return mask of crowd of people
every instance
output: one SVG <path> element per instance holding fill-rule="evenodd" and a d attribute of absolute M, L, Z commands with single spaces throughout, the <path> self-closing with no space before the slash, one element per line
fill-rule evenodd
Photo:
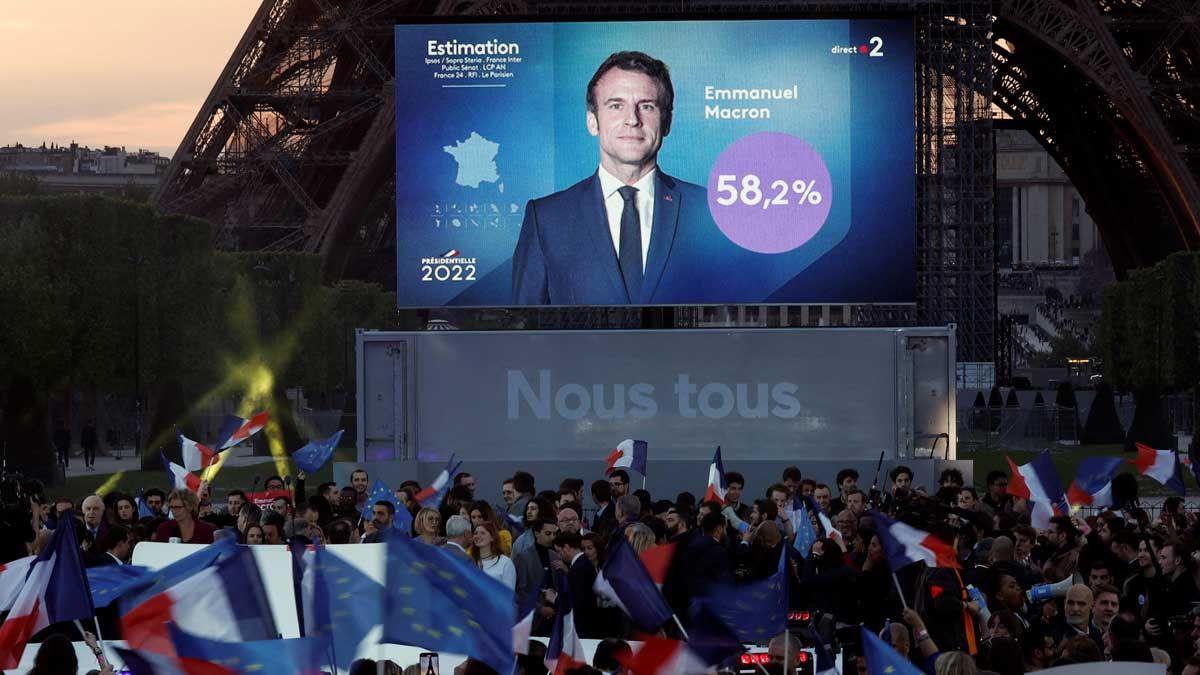
<path fill-rule="evenodd" d="M 533 635 L 548 636 L 555 619 L 555 588 L 569 587 L 577 631 L 584 638 L 606 639 L 614 645 L 637 635 L 621 608 L 593 589 L 611 540 L 621 537 L 640 555 L 655 547 L 673 547 L 661 591 L 685 627 L 692 603 L 721 589 L 767 579 L 785 562 L 788 604 L 794 619 L 812 627 L 771 642 L 773 655 L 818 639 L 847 650 L 842 673 L 865 672 L 865 662 L 855 658 L 858 625 L 873 631 L 930 675 L 970 675 L 978 670 L 1014 675 L 1059 665 L 1103 660 L 1161 662 L 1173 673 L 1200 675 L 1200 613 L 1195 606 L 1200 597 L 1200 522 L 1179 498 L 1168 498 L 1154 517 L 1134 504 L 1081 516 L 1056 516 L 1040 531 L 1031 525 L 1031 504 L 1009 493 L 1007 472 L 990 472 L 981 491 L 964 484 L 960 471 L 946 469 L 935 486 L 915 486 L 910 468 L 894 467 L 883 490 L 861 490 L 855 470 L 841 470 L 832 486 L 807 478 L 793 465 L 771 485 L 748 486 L 740 473 L 726 472 L 724 500 L 705 501 L 686 491 L 666 500 L 633 488 L 624 469 L 592 482 L 570 477 L 551 490 L 539 490 L 533 475 L 519 470 L 501 486 L 501 504 L 479 498 L 475 476 L 458 472 L 436 507 L 419 503 L 420 484 L 405 481 L 389 499 L 370 499 L 368 472 L 356 469 L 345 487 L 327 481 L 309 492 L 302 471 L 294 481 L 272 476 L 264 485 L 271 502 L 260 507 L 244 490 L 229 490 L 218 509 L 207 490 L 147 490 L 138 498 L 118 492 L 52 500 L 31 489 L 29 528 L 8 526 L 0 563 L 39 551 L 65 517 L 72 517 L 88 565 L 126 564 L 141 541 L 207 543 L 229 536 L 246 545 L 373 543 L 404 535 L 460 556 L 514 591 L 516 608 L 535 607 Z M 892 570 L 872 510 L 926 532 L 954 549 L 959 567 L 914 565 Z M 794 511 L 807 497 L 828 515 L 834 529 L 826 532 L 815 517 L 816 539 L 799 551 Z"/>

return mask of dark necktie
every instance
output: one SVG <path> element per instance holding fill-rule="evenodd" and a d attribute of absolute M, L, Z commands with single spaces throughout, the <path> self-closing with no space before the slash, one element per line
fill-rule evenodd
<path fill-rule="evenodd" d="M 639 303 L 643 278 L 641 234 L 640 220 L 635 201 L 637 189 L 630 186 L 623 186 L 618 191 L 624 201 L 620 222 L 619 263 L 630 303 Z"/>

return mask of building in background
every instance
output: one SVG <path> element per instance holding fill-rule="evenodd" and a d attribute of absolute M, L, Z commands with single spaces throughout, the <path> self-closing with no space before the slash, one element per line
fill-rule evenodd
<path fill-rule="evenodd" d="M 1024 128 L 997 120 L 995 135 L 996 179 L 996 262 L 999 274 L 997 309 L 1002 328 L 998 340 L 1011 342 L 998 353 L 1010 362 L 997 364 L 999 371 L 1044 387 L 1051 379 L 1073 379 L 1082 384 L 1090 373 L 1090 360 L 1096 352 L 1094 327 L 1100 312 L 1100 289 L 1113 280 L 1112 268 L 1095 225 L 1081 196 L 1054 158 Z"/>
<path fill-rule="evenodd" d="M 30 147 L 18 144 L 0 147 L 0 171 L 9 171 L 36 176 L 41 189 L 50 192 L 127 192 L 132 188 L 153 192 L 171 160 L 155 152 L 140 149 L 131 154 L 123 147 L 106 147 L 95 149 L 73 143 L 67 146 L 49 145 Z"/>

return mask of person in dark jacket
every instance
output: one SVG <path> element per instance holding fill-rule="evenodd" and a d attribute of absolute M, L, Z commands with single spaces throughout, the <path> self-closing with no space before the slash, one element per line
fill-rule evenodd
<path fill-rule="evenodd" d="M 94 471 L 96 454 L 98 446 L 98 435 L 94 420 L 89 420 L 81 430 L 80 444 L 84 452 L 84 458 L 86 470 Z"/>
<path fill-rule="evenodd" d="M 582 551 L 582 537 L 576 532 L 560 532 L 555 537 L 553 542 L 555 550 L 567 566 L 566 580 L 569 591 L 576 630 L 581 638 L 602 638 L 608 629 L 600 624 L 600 616 L 593 587 L 598 573 Z"/>
<path fill-rule="evenodd" d="M 716 512 L 709 512 L 700 521 L 699 533 L 694 537 L 684 553 L 686 561 L 684 569 L 685 585 L 688 595 L 693 598 L 706 596 L 713 585 L 733 582 L 733 576 L 729 553 L 725 545 L 726 523 L 724 516 Z"/>

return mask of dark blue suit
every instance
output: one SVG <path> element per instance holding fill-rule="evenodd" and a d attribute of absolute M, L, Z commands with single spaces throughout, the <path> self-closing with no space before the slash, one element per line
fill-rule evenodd
<path fill-rule="evenodd" d="M 688 247 L 682 243 L 697 236 L 696 231 L 712 228 L 705 188 L 667 176 L 659 169 L 656 174 L 652 229 L 640 297 L 632 298 L 627 293 L 610 232 L 599 177 L 595 174 L 564 190 L 529 202 L 513 258 L 513 304 L 588 305 L 666 304 L 680 301 L 679 292 L 666 290 L 678 285 L 663 281 L 678 275 L 680 267 L 688 265 Z"/>

